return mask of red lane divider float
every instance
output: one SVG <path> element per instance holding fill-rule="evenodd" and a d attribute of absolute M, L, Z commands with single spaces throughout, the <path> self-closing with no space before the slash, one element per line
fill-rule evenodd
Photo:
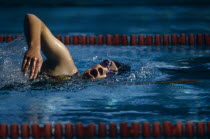
<path fill-rule="evenodd" d="M 23 123 L 21 126 L 21 132 L 22 130 L 21 135 L 21 137 L 25 138 L 29 138 L 30 136 L 30 128 L 28 124 Z"/>
<path fill-rule="evenodd" d="M 210 44 L 210 34 L 205 34 L 204 41 L 205 39 L 205 44 L 209 46 Z"/>
<path fill-rule="evenodd" d="M 99 45 L 103 45 L 104 43 L 104 36 L 102 35 L 98 35 L 97 44 Z"/>
<path fill-rule="evenodd" d="M 0 43 L 3 43 L 5 41 L 5 37 L 2 35 L 0 35 Z"/>
<path fill-rule="evenodd" d="M 161 36 L 158 34 L 155 35 L 154 44 L 159 46 L 160 44 L 161 46 Z"/>
<path fill-rule="evenodd" d="M 67 34 L 64 38 L 64 44 L 69 45 L 71 44 L 71 37 L 68 35 Z"/>
<path fill-rule="evenodd" d="M 145 45 L 145 36 L 143 35 L 139 35 L 138 38 L 138 45 Z"/>
<path fill-rule="evenodd" d="M 124 46 L 128 45 L 128 36 L 126 35 L 122 35 L 121 39 L 122 37 L 122 45 L 126 45 Z"/>
<path fill-rule="evenodd" d="M 137 45 L 137 40 L 136 35 L 131 35 L 130 38 L 130 45 Z"/>
<path fill-rule="evenodd" d="M 121 43 L 120 37 L 117 33 L 115 36 L 114 34 L 113 41 L 113 45 L 120 45 Z"/>
<path fill-rule="evenodd" d="M 103 138 L 107 137 L 107 128 L 105 123 L 99 123 L 98 128 L 98 137 Z"/>
<path fill-rule="evenodd" d="M 106 45 L 112 45 L 113 43 L 113 39 L 112 35 L 108 34 L 107 36 L 106 34 Z"/>
<path fill-rule="evenodd" d="M 94 35 L 90 35 L 89 38 L 89 44 L 91 45 L 95 45 L 96 43 L 96 36 Z"/>
<path fill-rule="evenodd" d="M 110 123 L 108 126 L 104 123 L 99 123 L 98 126 L 92 122 L 88 125 L 84 125 L 83 123 L 77 123 L 74 125 L 70 123 L 63 125 L 61 123 L 57 123 L 53 125 L 49 123 L 47 123 L 42 126 L 36 123 L 30 125 L 26 123 L 19 125 L 15 123 L 10 125 L 6 124 L 0 124 L 0 138 L 8 138 L 6 137 L 15 138 L 21 137 L 24 138 L 31 138 L 29 137 L 38 138 L 64 138 L 62 137 L 71 138 L 75 137 L 80 138 L 92 138 L 96 137 L 103 138 L 108 137 L 115 138 L 120 137 L 125 138 L 150 137 L 158 137 L 156 138 L 165 137 L 169 138 L 174 137 L 182 138 L 180 137 L 187 137 L 210 138 L 210 122 L 205 123 L 203 122 L 191 123 L 193 122 L 188 122 L 184 125 L 181 121 L 174 124 L 168 121 L 162 123 L 156 122 L 152 124 L 145 122 L 141 124 L 136 122 L 135 122 L 130 125 L 126 122 L 123 122 L 118 125 L 115 123 Z"/>
<path fill-rule="evenodd" d="M 179 38 L 177 34 L 172 34 L 171 37 L 171 45 L 175 45 L 179 44 L 178 39 L 179 41 Z"/>
<path fill-rule="evenodd" d="M 7 38 L 7 42 L 10 42 L 14 40 L 14 39 L 12 35 L 8 35 Z"/>
<path fill-rule="evenodd" d="M 169 35 L 163 35 L 163 45 L 169 45 L 170 44 L 169 39 Z"/>
<path fill-rule="evenodd" d="M 161 137 L 161 126 L 159 122 L 155 122 L 154 124 L 153 122 L 153 128 L 152 126 L 153 130 L 153 137 L 157 137 L 157 138 Z"/>
<path fill-rule="evenodd" d="M 73 138 L 74 134 L 74 129 L 72 124 L 71 123 L 67 123 L 66 125 L 65 123 L 65 132 L 64 130 L 65 134 L 64 132 L 65 137 L 69 138 Z"/>
<path fill-rule="evenodd" d="M 199 45 L 203 45 L 203 35 L 201 34 L 197 34 L 196 41 L 197 44 Z"/>
<path fill-rule="evenodd" d="M 198 46 L 205 45 L 210 46 L 210 34 L 206 33 L 206 34 L 197 33 L 199 34 L 187 34 L 181 33 L 183 34 L 162 34 L 164 35 L 159 34 L 149 35 L 137 35 L 133 34 L 129 35 L 121 35 L 117 34 L 111 35 L 112 34 L 94 36 L 96 35 L 71 35 L 73 36 L 68 35 L 64 36 L 60 35 L 56 35 L 55 37 L 62 42 L 67 45 L 72 45 L 70 44 L 77 45 L 115 45 L 117 46 L 122 45 L 126 46 L 127 45 L 150 45 L 148 46 L 154 45 L 158 45 L 156 46 L 163 45 L 167 46 L 170 45 L 191 45 L 189 46 L 200 45 Z M 13 41 L 14 39 L 20 37 L 20 35 L 13 36 L 11 35 L 3 36 L 5 35 L 0 35 L 0 43 Z"/>

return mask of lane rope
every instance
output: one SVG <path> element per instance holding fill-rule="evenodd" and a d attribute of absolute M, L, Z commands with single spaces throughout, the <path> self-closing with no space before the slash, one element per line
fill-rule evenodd
<path fill-rule="evenodd" d="M 162 35 L 158 34 L 150 35 L 134 35 L 136 34 L 128 35 L 121 35 L 117 34 L 113 35 L 109 34 L 105 35 L 71 35 L 73 36 L 67 35 L 64 36 L 60 35 L 56 35 L 55 37 L 65 44 L 68 45 L 72 45 L 70 44 L 77 45 L 117 45 L 115 46 L 124 45 L 124 46 L 131 45 L 157 45 L 155 46 L 164 45 L 166 46 L 171 45 L 187 45 L 194 46 L 192 45 L 206 46 L 210 46 L 210 34 L 206 33 L 206 34 L 197 33 L 199 34 L 191 34 L 193 33 L 187 34 L 183 33 L 179 35 L 177 34 L 166 34 Z M 20 37 L 20 35 L 16 35 L 16 36 L 11 35 L 3 36 L 5 35 L 0 35 L 0 43 L 9 42 L 13 41 L 16 38 Z"/>
<path fill-rule="evenodd" d="M 74 137 L 79 138 L 91 138 L 96 137 L 101 138 L 110 137 L 114 138 L 119 137 L 125 138 L 130 137 L 130 138 L 143 137 L 168 137 L 166 138 L 175 137 L 199 137 L 197 138 L 206 137 L 210 137 L 210 122 L 195 122 L 197 123 L 189 122 L 183 123 L 178 121 L 174 125 L 170 121 L 166 121 L 162 123 L 158 122 L 151 123 L 147 122 L 140 123 L 134 122 L 129 125 L 126 121 L 119 124 L 113 123 L 108 124 L 100 123 L 97 126 L 94 122 L 87 125 L 85 125 L 82 123 L 75 123 L 77 124 L 68 123 L 64 124 L 58 123 L 53 124 L 47 123 L 41 126 L 39 124 L 35 123 L 32 124 L 24 123 L 20 125 L 15 123 L 9 125 L 4 123 L 0 124 L 0 138 L 8 138 L 6 137 L 16 138 L 20 137 L 25 138 L 33 137 L 34 138 L 63 138 L 61 137 L 72 138 Z"/>

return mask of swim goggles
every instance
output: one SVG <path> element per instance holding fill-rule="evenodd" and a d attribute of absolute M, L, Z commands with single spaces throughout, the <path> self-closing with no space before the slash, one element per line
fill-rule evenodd
<path fill-rule="evenodd" d="M 108 69 L 107 75 L 115 75 L 118 73 L 115 71 L 111 71 L 110 68 L 111 64 L 112 66 L 112 61 L 108 60 L 104 60 L 100 63 L 101 67 L 102 65 L 103 67 Z"/>

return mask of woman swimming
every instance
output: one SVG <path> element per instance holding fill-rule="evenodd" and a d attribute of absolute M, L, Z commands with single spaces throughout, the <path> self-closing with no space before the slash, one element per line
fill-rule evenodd
<path fill-rule="evenodd" d="M 61 80 L 72 79 L 68 77 L 74 77 L 79 75 L 78 69 L 75 65 L 72 57 L 69 51 L 64 44 L 55 37 L 44 23 L 36 16 L 32 14 L 26 14 L 24 21 L 24 31 L 27 41 L 29 47 L 24 56 L 22 64 L 22 70 L 25 76 L 30 69 L 30 79 L 36 79 L 39 73 L 46 75 L 50 78 L 53 78 L 57 80 Z M 103 60 L 103 61 L 93 66 L 88 69 L 82 74 L 82 78 L 87 79 L 100 79 L 115 75 L 119 75 L 130 71 L 130 66 L 121 63 L 116 61 L 107 60 Z M 145 84 L 175 83 L 193 83 L 199 80 L 184 79 L 186 80 L 169 81 L 159 82 L 150 82 Z M 41 54 L 41 50 L 47 59 L 43 62 Z M 144 84 L 146 83 L 134 83 L 137 84 Z"/>
<path fill-rule="evenodd" d="M 26 14 L 24 21 L 24 33 L 26 37 L 28 45 L 28 49 L 25 54 L 22 64 L 22 70 L 25 77 L 30 69 L 30 79 L 36 79 L 40 72 L 52 77 L 67 76 L 71 76 L 78 75 L 78 70 L 74 63 L 73 59 L 69 51 L 64 44 L 55 37 L 44 23 L 36 16 L 32 14 Z M 102 62 L 93 66 L 86 70 L 82 76 L 83 78 L 92 79 L 98 79 L 105 78 L 110 75 L 121 74 L 130 70 L 130 67 L 126 65 L 119 62 L 108 60 L 103 60 Z M 43 63 L 43 59 L 41 55 L 41 50 L 47 59 Z"/>

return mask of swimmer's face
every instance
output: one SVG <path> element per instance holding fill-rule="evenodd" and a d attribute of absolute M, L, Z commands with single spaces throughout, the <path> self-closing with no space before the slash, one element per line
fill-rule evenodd
<path fill-rule="evenodd" d="M 87 70 L 86 70 L 82 76 L 83 78 L 88 79 L 100 79 L 105 78 L 110 75 L 112 75 L 112 76 L 116 74 L 117 74 L 118 69 L 114 62 L 109 60 L 103 60 L 102 62 L 91 67 Z"/>

